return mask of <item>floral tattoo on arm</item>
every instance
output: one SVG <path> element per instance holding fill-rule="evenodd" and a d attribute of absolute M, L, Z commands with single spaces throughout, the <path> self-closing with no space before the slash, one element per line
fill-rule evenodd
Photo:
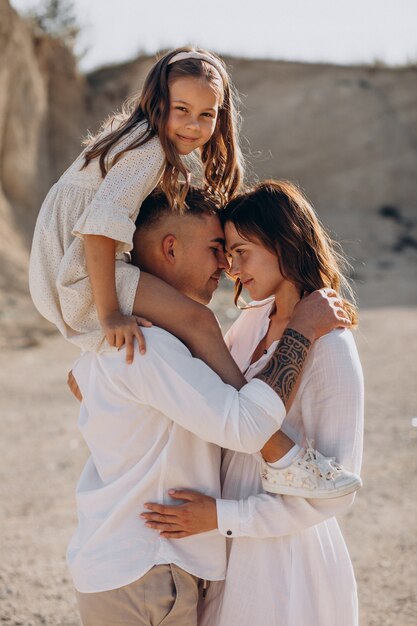
<path fill-rule="evenodd" d="M 257 376 L 257 378 L 267 383 L 278 394 L 285 405 L 286 405 L 303 367 L 307 355 L 311 346 L 311 342 L 301 334 L 291 328 L 287 328 L 283 334 L 279 343 L 270 360 L 265 367 Z"/>

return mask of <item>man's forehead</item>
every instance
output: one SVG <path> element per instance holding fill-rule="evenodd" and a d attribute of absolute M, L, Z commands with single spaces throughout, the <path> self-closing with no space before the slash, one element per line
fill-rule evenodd
<path fill-rule="evenodd" d="M 210 223 L 211 228 L 217 232 L 218 233 L 220 233 L 220 236 L 224 237 L 224 232 L 220 217 L 218 213 L 211 213 L 204 216 L 208 219 L 206 221 Z"/>
<path fill-rule="evenodd" d="M 217 214 L 211 213 L 203 214 L 185 214 L 187 227 L 192 230 L 210 240 L 215 239 L 220 239 L 224 242 L 224 233 L 220 218 Z"/>
<path fill-rule="evenodd" d="M 220 218 L 216 213 L 188 213 L 186 212 L 182 214 L 172 213 L 163 216 L 159 221 L 154 232 L 158 237 L 164 237 L 169 234 L 171 234 L 189 243 L 193 241 L 203 243 L 214 242 L 224 245 L 225 240 L 224 233 Z"/>

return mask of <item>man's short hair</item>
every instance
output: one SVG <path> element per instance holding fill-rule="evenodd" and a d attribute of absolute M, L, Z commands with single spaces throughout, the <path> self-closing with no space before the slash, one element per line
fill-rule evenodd
<path fill-rule="evenodd" d="M 176 210 L 172 208 L 166 195 L 158 186 L 146 198 L 142 204 L 137 218 L 135 224 L 137 229 L 149 228 L 155 225 L 162 217 L 175 212 L 180 213 Z M 182 214 L 195 216 L 210 215 L 219 215 L 219 209 L 212 197 L 209 196 L 207 192 L 199 188 L 194 187 L 190 187 L 186 197 L 186 207 Z"/>

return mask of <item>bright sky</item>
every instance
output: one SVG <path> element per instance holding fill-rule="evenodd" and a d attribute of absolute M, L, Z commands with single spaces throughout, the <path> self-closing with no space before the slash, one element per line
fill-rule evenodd
<path fill-rule="evenodd" d="M 140 50 L 148 53 L 192 43 L 222 53 L 238 56 L 347 64 L 372 63 L 377 60 L 394 66 L 417 61 L 417 0 L 253 0 L 249 2 L 242 0 L 148 0 L 75 0 L 76 12 L 82 29 L 78 49 L 87 51 L 80 63 L 85 71 L 109 63 L 118 62 L 134 58 Z M 20 11 L 39 4 L 39 0 L 11 0 L 11 4 Z"/>

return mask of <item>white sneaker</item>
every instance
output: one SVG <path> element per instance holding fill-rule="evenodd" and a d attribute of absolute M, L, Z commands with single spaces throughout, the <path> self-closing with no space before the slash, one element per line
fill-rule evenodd
<path fill-rule="evenodd" d="M 308 498 L 319 498 L 323 499 L 341 497 L 357 490 L 363 485 L 360 477 L 346 470 L 340 465 L 335 462 L 335 458 L 326 457 L 311 447 L 311 442 L 308 442 L 308 448 L 303 448 L 291 464 L 283 468 L 273 468 L 263 460 L 261 475 L 263 488 L 266 492 Z"/>

